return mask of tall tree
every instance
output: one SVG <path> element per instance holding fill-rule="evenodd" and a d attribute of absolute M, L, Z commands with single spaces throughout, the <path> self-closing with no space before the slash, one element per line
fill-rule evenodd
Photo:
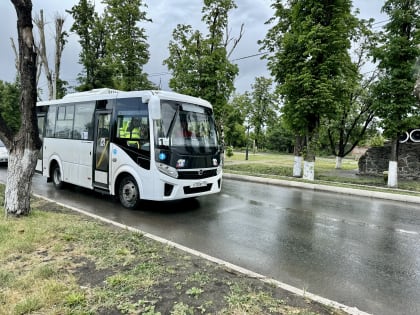
<path fill-rule="evenodd" d="M 45 26 L 47 23 L 44 18 L 43 10 L 40 10 L 40 14 L 35 16 L 34 23 L 37 27 L 39 36 L 39 43 L 36 47 L 39 60 L 38 65 L 40 71 L 42 65 L 47 82 L 48 90 L 48 98 L 49 100 L 57 98 L 57 90 L 61 90 L 64 82 L 60 78 L 61 59 L 65 44 L 67 41 L 68 34 L 63 29 L 65 17 L 58 14 L 57 13 L 54 20 L 55 26 L 55 30 L 54 41 L 55 45 L 54 64 L 54 71 L 50 68 L 50 64 L 48 59 L 45 30 Z M 39 78 L 39 70 L 37 76 Z"/>
<path fill-rule="evenodd" d="M 204 35 L 198 30 L 194 31 L 190 25 L 178 25 L 173 32 L 173 37 L 169 44 L 169 57 L 163 61 L 173 73 L 168 86 L 178 92 L 200 97 L 207 100 L 213 104 L 216 118 L 219 127 L 223 126 L 227 103 L 234 90 L 234 80 L 239 71 L 237 65 L 231 63 L 228 58 L 242 37 L 243 27 L 241 29 L 239 35 L 236 39 L 230 37 L 228 26 L 228 13 L 237 6 L 233 0 L 204 0 L 203 15 L 202 20 L 207 26 L 208 34 Z"/>
<path fill-rule="evenodd" d="M 103 2 L 106 6 L 104 14 L 104 21 L 107 30 L 106 51 L 107 56 L 110 61 L 113 70 L 115 87 L 122 90 L 130 90 L 147 89 L 153 86 L 149 81 L 146 74 L 143 71 L 143 66 L 149 61 L 149 56 L 147 38 L 144 28 L 140 28 L 138 24 L 144 22 L 152 22 L 146 16 L 146 12 L 140 10 L 144 5 L 142 0 L 104 0 Z"/>
<path fill-rule="evenodd" d="M 9 151 L 9 163 L 8 167 L 4 206 L 6 215 L 13 215 L 18 216 L 30 213 L 30 195 L 32 179 L 34 173 L 41 144 L 38 133 L 36 114 L 36 56 L 33 36 L 32 11 L 32 4 L 31 0 L 11 0 L 15 8 L 17 16 L 17 25 L 19 56 L 19 77 L 21 88 L 21 93 L 19 101 L 19 108 L 21 115 L 21 121 L 18 131 L 8 123 L 0 111 L 0 138 L 5 144 Z"/>
<path fill-rule="evenodd" d="M 106 61 L 106 35 L 107 31 L 104 25 L 103 19 L 99 17 L 95 10 L 94 4 L 89 0 L 80 0 L 78 4 L 74 5 L 71 10 L 66 11 L 73 16 L 74 22 L 70 30 L 79 36 L 79 42 L 81 46 L 81 50 L 79 56 L 79 63 L 83 66 L 83 70 L 78 78 L 80 85 L 75 89 L 82 91 L 98 88 L 107 87 L 113 87 L 112 77 L 113 73 L 111 68 Z"/>
<path fill-rule="evenodd" d="M 55 45 L 54 70 L 53 91 L 53 97 L 54 99 L 58 98 L 62 98 L 66 93 L 66 89 L 64 86 L 68 84 L 68 82 L 62 80 L 60 75 L 61 73 L 61 63 L 62 55 L 65 45 L 67 42 L 68 33 L 63 30 L 65 21 L 65 16 L 61 15 L 57 13 L 54 18 L 55 28 L 55 33 L 54 37 Z"/>
<path fill-rule="evenodd" d="M 321 119 L 335 116 L 345 82 L 343 78 L 350 73 L 355 72 L 351 70 L 353 66 L 349 55 L 350 37 L 357 24 L 357 20 L 351 13 L 351 0 L 331 0 L 327 1 L 305 0 L 288 0 L 287 5 L 283 5 L 284 1 L 278 0 L 273 5 L 276 14 L 266 23 L 275 24 L 268 32 L 265 38 L 261 43 L 263 51 L 268 51 L 268 66 L 278 85 L 279 91 L 283 98 L 283 112 L 285 121 L 298 137 L 304 136 L 306 141 L 304 171 L 304 178 L 313 180 L 315 159 Z"/>
<path fill-rule="evenodd" d="M 342 91 L 343 95 L 335 117 L 331 117 L 324 121 L 325 130 L 331 152 L 336 158 L 336 168 L 341 169 L 342 159 L 347 155 L 362 141 L 373 124 L 375 116 L 375 108 L 371 91 L 377 76 L 376 70 L 367 74 L 362 74 L 363 68 L 369 60 L 369 48 L 375 44 L 371 26 L 373 19 L 368 21 L 361 20 L 352 39 L 355 48 L 353 52 L 355 68 L 357 75 L 347 75 L 344 79 L 346 83 Z"/>
<path fill-rule="evenodd" d="M 389 16 L 389 22 L 384 26 L 384 30 L 380 35 L 380 45 L 373 49 L 373 55 L 378 64 L 380 72 L 380 79 L 376 89 L 377 103 L 377 113 L 381 120 L 381 125 L 384 129 L 384 135 L 391 139 L 392 147 L 389 162 L 388 187 L 398 187 L 398 137 L 400 133 L 414 127 L 418 127 L 417 122 L 419 107 L 413 92 L 416 80 L 415 73 L 415 64 L 420 55 L 420 0 L 387 0 L 381 10 Z"/>
<path fill-rule="evenodd" d="M 224 128 L 226 145 L 240 147 L 245 145 L 247 140 L 246 135 L 246 130 L 249 126 L 246 120 L 251 101 L 250 97 L 248 92 L 241 94 L 234 94 L 233 98 L 229 102 L 227 105 L 227 115 L 225 119 L 225 123 Z"/>
<path fill-rule="evenodd" d="M 46 79 L 48 88 L 48 98 L 49 100 L 53 99 L 53 74 L 50 69 L 48 60 L 46 43 L 45 36 L 45 28 L 46 22 L 44 18 L 43 10 L 40 10 L 40 14 L 35 16 L 33 20 L 38 29 L 39 37 L 39 45 L 36 45 L 37 53 L 41 60 L 41 65 L 43 66 Z"/>
<path fill-rule="evenodd" d="M 273 82 L 272 79 L 261 77 L 257 77 L 252 85 L 251 100 L 249 111 L 249 121 L 253 129 L 255 137 L 255 144 L 257 148 L 263 147 L 264 143 L 264 138 L 265 128 L 267 124 L 276 120 L 277 116 L 277 107 L 275 101 L 275 96 L 272 90 L 273 86 Z"/>

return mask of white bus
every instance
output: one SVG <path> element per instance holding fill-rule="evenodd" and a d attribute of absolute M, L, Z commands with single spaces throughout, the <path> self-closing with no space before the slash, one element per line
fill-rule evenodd
<path fill-rule="evenodd" d="M 36 170 L 52 181 L 56 188 L 61 188 L 65 182 L 117 196 L 125 208 L 138 208 L 140 199 L 162 201 L 194 197 L 220 192 L 222 183 L 222 155 L 211 104 L 202 99 L 170 92 L 158 91 L 145 91 L 125 92 L 108 89 L 98 89 L 90 91 L 70 94 L 59 100 L 41 102 L 37 103 L 38 124 L 43 145 Z"/>

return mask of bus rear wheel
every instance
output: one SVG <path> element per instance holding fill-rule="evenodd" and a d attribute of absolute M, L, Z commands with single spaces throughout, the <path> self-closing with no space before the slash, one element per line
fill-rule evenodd
<path fill-rule="evenodd" d="M 62 177 L 59 165 L 58 164 L 54 164 L 51 174 L 52 174 L 52 180 L 54 185 L 56 189 L 62 189 L 64 186 L 64 182 L 62 181 Z"/>
<path fill-rule="evenodd" d="M 130 209 L 134 209 L 138 207 L 140 202 L 139 194 L 139 190 L 137 184 L 135 180 L 132 176 L 129 175 L 124 177 L 121 181 L 119 185 L 119 190 L 118 194 L 120 202 L 124 207 Z"/>

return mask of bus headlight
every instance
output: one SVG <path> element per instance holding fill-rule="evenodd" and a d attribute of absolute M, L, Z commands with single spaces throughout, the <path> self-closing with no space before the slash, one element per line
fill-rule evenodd
<path fill-rule="evenodd" d="M 161 172 L 169 176 L 174 178 L 178 178 L 178 173 L 176 169 L 172 167 L 162 163 L 156 163 L 157 167 L 159 170 Z"/>
<path fill-rule="evenodd" d="M 217 168 L 217 175 L 219 175 L 222 171 L 222 167 L 220 164 Z"/>

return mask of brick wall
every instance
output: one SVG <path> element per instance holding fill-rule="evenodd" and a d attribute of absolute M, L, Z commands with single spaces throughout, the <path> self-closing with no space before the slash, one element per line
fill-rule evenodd
<path fill-rule="evenodd" d="M 389 144 L 382 147 L 373 147 L 367 150 L 365 154 L 360 157 L 358 164 L 360 175 L 378 175 L 382 176 L 384 171 L 388 171 L 388 165 L 391 148 Z M 420 179 L 420 143 L 404 143 L 399 145 L 399 149 L 398 172 L 399 178 L 414 179 Z"/>

